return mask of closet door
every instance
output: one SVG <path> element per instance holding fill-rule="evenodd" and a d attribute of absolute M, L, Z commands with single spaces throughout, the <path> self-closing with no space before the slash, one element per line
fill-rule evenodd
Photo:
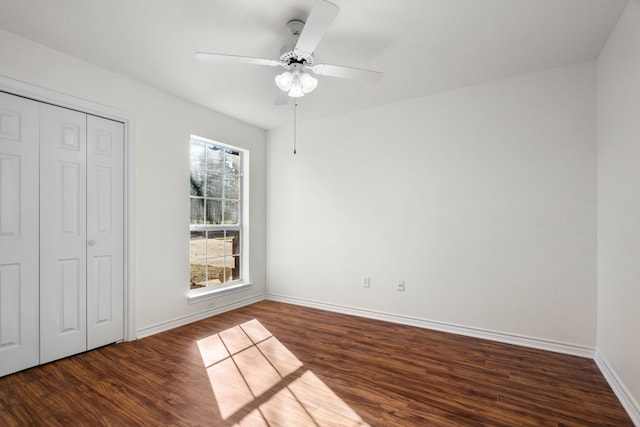
<path fill-rule="evenodd" d="M 87 320 L 88 324 L 87 349 L 91 349 L 123 339 L 124 285 L 123 253 L 124 243 L 124 223 L 123 219 L 124 203 L 123 157 L 124 153 L 124 124 L 117 122 L 89 115 L 87 121 L 87 236 Z"/>
<path fill-rule="evenodd" d="M 38 104 L 32 101 L 0 92 L 0 377 L 38 364 L 39 317 L 38 296 L 38 139 Z"/>
<path fill-rule="evenodd" d="M 40 362 L 44 363 L 84 351 L 87 347 L 86 294 L 86 114 L 41 103 L 40 128 Z"/>

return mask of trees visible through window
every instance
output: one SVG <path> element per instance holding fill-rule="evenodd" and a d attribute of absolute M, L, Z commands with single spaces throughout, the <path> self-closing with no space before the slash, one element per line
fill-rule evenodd
<path fill-rule="evenodd" d="M 241 242 L 242 226 L 241 222 L 242 192 L 242 159 L 241 152 L 191 137 L 190 146 L 190 205 L 190 288 L 194 289 L 209 286 L 215 286 L 241 279 Z"/>

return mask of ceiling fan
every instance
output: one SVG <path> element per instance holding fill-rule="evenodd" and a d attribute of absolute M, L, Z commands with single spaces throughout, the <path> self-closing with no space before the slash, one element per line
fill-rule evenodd
<path fill-rule="evenodd" d="M 315 0 L 314 6 L 305 22 L 298 20 L 290 20 L 287 25 L 291 39 L 281 50 L 281 56 L 278 60 L 215 53 L 201 52 L 196 53 L 196 59 L 207 61 L 248 64 L 286 68 L 284 72 L 275 77 L 275 83 L 280 90 L 287 93 L 287 97 L 280 97 L 276 100 L 276 104 L 283 104 L 288 102 L 288 97 L 294 98 L 302 97 L 306 93 L 312 92 L 317 86 L 317 80 L 309 72 L 318 75 L 372 82 L 378 81 L 382 76 L 382 72 L 327 64 L 316 64 L 313 55 L 314 51 L 338 13 L 340 7 L 326 0 Z"/>

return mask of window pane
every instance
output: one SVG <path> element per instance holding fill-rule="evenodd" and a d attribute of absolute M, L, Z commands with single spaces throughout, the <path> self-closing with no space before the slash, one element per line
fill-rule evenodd
<path fill-rule="evenodd" d="M 208 172 L 207 175 L 206 196 L 211 197 L 222 198 L 222 175 L 217 173 Z"/>
<path fill-rule="evenodd" d="M 230 151 L 226 151 L 225 156 L 225 173 L 230 173 L 238 175 L 240 172 L 240 157 L 239 153 Z"/>
<path fill-rule="evenodd" d="M 227 250 L 226 254 L 240 255 L 240 230 L 226 230 L 226 239 L 228 243 Z"/>
<path fill-rule="evenodd" d="M 224 224 L 237 224 L 239 216 L 239 203 L 235 201 L 225 200 L 224 213 Z"/>
<path fill-rule="evenodd" d="M 206 258 L 207 254 L 206 255 L 205 238 L 205 232 L 201 231 L 191 231 L 190 240 L 190 259 L 199 258 Z"/>
<path fill-rule="evenodd" d="M 206 260 L 192 260 L 190 264 L 190 288 L 193 289 L 201 287 L 206 286 Z"/>
<path fill-rule="evenodd" d="M 224 280 L 224 258 L 210 258 L 207 260 L 208 278 L 207 286 L 216 285 L 222 283 Z"/>
<path fill-rule="evenodd" d="M 196 196 L 203 196 L 204 186 L 204 176 L 205 154 L 205 148 L 204 143 L 195 140 L 191 140 L 190 150 L 191 176 L 190 175 L 191 183 L 191 190 L 190 194 Z"/>
<path fill-rule="evenodd" d="M 195 198 L 191 198 L 191 224 L 200 224 L 204 223 L 204 199 Z"/>
<path fill-rule="evenodd" d="M 221 172 L 223 171 L 223 166 L 224 152 L 222 148 L 214 145 L 208 144 L 207 147 L 207 169 L 212 171 Z"/>
<path fill-rule="evenodd" d="M 213 199 L 207 199 L 206 214 L 206 224 L 222 224 L 222 201 Z"/>
<path fill-rule="evenodd" d="M 198 170 L 203 170 L 205 165 L 205 143 L 195 140 L 191 140 L 190 149 L 190 155 L 191 171 Z"/>
<path fill-rule="evenodd" d="M 225 262 L 225 272 L 224 270 L 225 276 L 225 281 L 231 281 L 232 279 L 233 273 L 234 261 L 232 256 L 228 256 L 224 258 Z"/>
<path fill-rule="evenodd" d="M 191 189 L 190 195 L 195 196 L 204 196 L 204 171 L 200 169 L 194 170 L 192 169 L 190 177 Z"/>
<path fill-rule="evenodd" d="M 225 251 L 224 230 L 218 231 L 208 231 L 207 248 L 207 257 L 221 257 L 225 255 L 224 249 Z"/>
<path fill-rule="evenodd" d="M 232 280 L 236 280 L 240 279 L 240 257 L 239 255 L 237 256 L 233 256 L 233 260 L 232 267 L 233 265 L 232 272 Z"/>
<path fill-rule="evenodd" d="M 239 176 L 224 174 L 224 180 L 225 198 L 230 199 L 239 199 L 240 195 L 240 181 Z"/>

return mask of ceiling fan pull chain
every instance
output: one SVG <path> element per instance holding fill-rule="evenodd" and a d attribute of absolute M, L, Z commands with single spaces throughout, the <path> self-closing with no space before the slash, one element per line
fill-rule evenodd
<path fill-rule="evenodd" d="M 293 140 L 294 144 L 293 154 L 295 155 L 297 152 L 296 148 L 297 142 L 297 124 L 296 126 L 297 120 L 297 114 L 296 116 L 297 108 L 298 104 L 296 99 L 294 97 L 294 122 L 293 124 L 294 136 Z"/>

